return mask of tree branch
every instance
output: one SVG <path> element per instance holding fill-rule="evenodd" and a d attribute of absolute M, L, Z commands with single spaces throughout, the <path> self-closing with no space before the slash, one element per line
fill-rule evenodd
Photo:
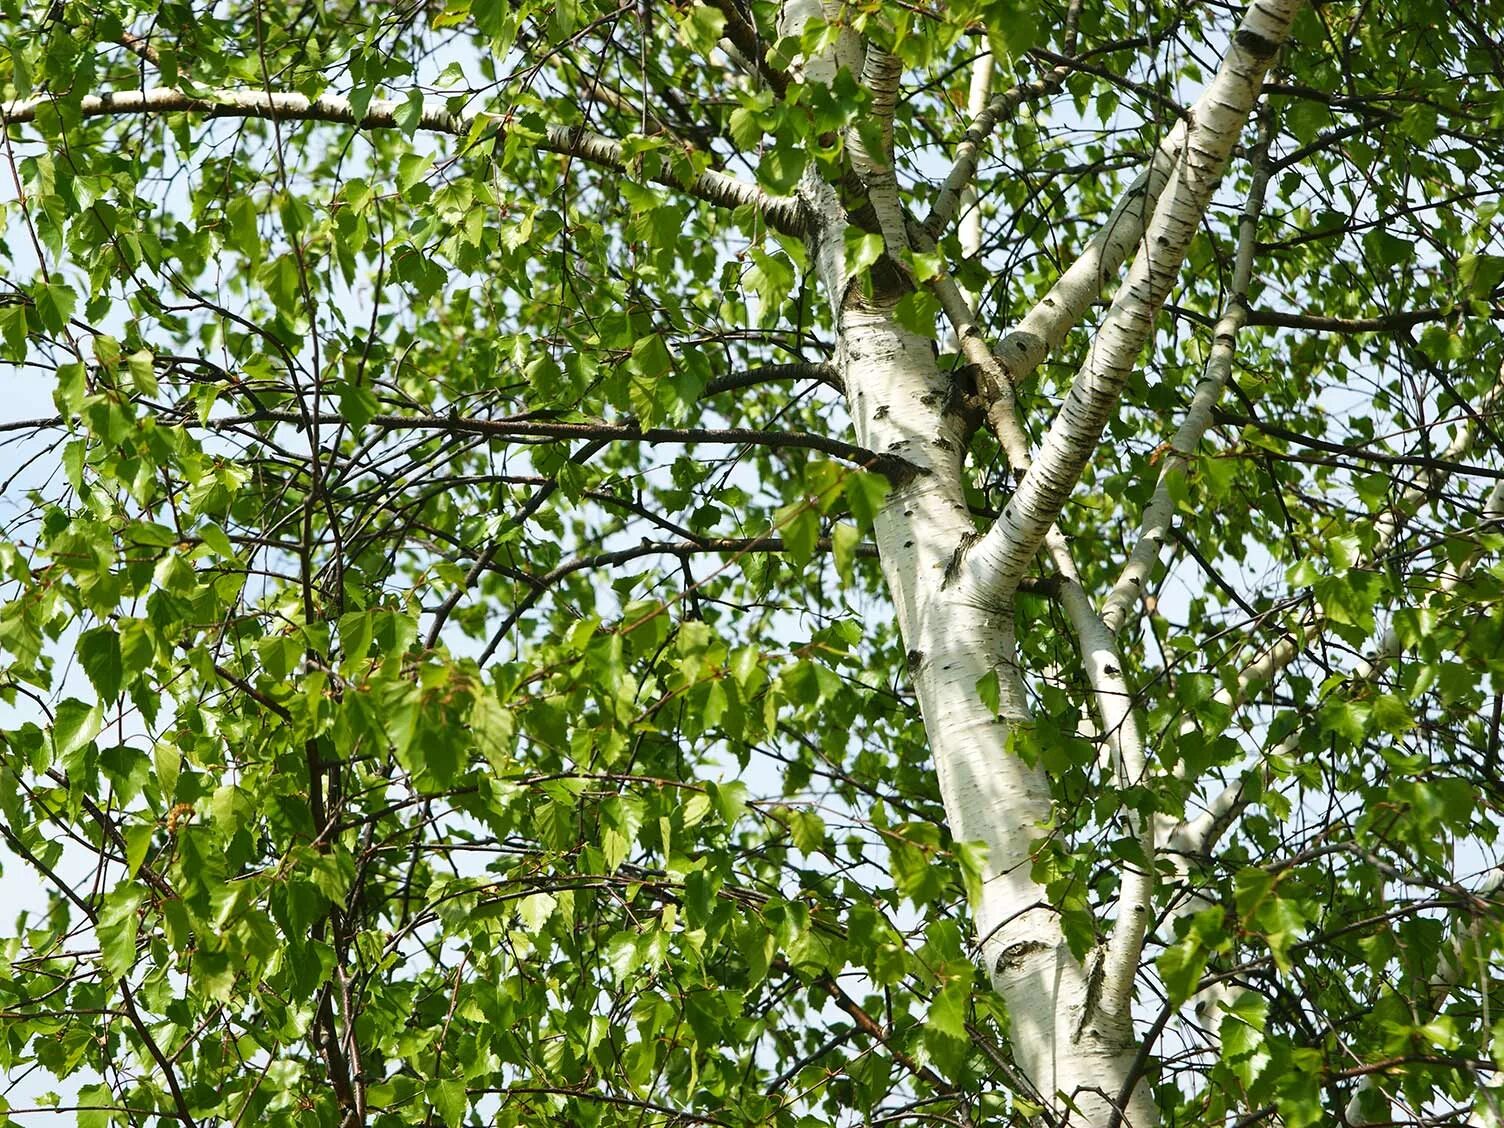
<path fill-rule="evenodd" d="M 738 555 L 755 552 L 783 552 L 787 543 L 780 537 L 756 538 L 707 538 L 674 542 L 644 542 L 636 546 L 579 557 L 565 562 L 541 576 L 525 577 L 531 588 L 517 603 L 494 633 L 477 661 L 483 665 L 525 613 L 537 604 L 548 590 L 570 575 L 590 569 L 614 566 L 647 556 L 664 555 L 685 558 L 705 553 L 718 553 Z M 857 547 L 857 555 L 873 558 L 877 555 L 875 546 L 867 545 Z M 819 538 L 815 547 L 829 552 L 832 548 L 831 538 Z"/>
<path fill-rule="evenodd" d="M 1141 606 L 1147 586 L 1171 528 L 1174 512 L 1171 490 L 1173 481 L 1182 477 L 1213 418 L 1213 409 L 1231 375 L 1235 352 L 1236 335 L 1247 317 L 1247 296 L 1252 277 L 1253 254 L 1257 239 L 1258 223 L 1271 170 L 1267 159 L 1272 136 L 1271 115 L 1266 112 L 1258 141 L 1252 155 L 1253 176 L 1240 221 L 1233 279 L 1203 377 L 1193 394 L 1191 404 L 1164 457 L 1152 499 L 1145 508 L 1138 537 L 1120 575 L 1103 606 L 1103 621 L 1111 632 L 1119 635 Z"/>
<path fill-rule="evenodd" d="M 999 343 L 995 352 L 1009 379 L 1015 385 L 1026 379 L 1078 324 L 1101 293 L 1104 283 L 1118 272 L 1131 250 L 1137 246 L 1185 146 L 1186 124 L 1180 121 L 1155 149 L 1146 168 L 1128 188 L 1104 224 L 1046 294 Z"/>
<path fill-rule="evenodd" d="M 721 13 L 725 18 L 724 31 L 726 39 L 747 62 L 756 69 L 757 74 L 780 98 L 788 87 L 789 77 L 784 73 L 773 69 L 766 61 L 767 51 L 762 39 L 754 25 L 742 15 L 734 0 L 708 0 L 709 5 Z"/>
<path fill-rule="evenodd" d="M 1155 316 L 1178 276 L 1184 257 L 1256 98 L 1265 75 L 1303 0 L 1255 0 L 1248 10 L 1215 78 L 1197 102 L 1184 156 L 1172 175 L 1145 234 L 1145 245 L 1110 306 L 1091 348 L 1042 444 L 1039 454 L 996 522 L 962 562 L 962 574 L 975 597 L 990 603 L 1005 599 L 1029 565 L 1095 450 L 1125 383 L 1153 329 Z"/>
<path fill-rule="evenodd" d="M 956 151 L 956 158 L 937 195 L 932 208 L 922 225 L 931 238 L 938 241 L 957 214 L 964 194 L 974 179 L 982 147 L 998 123 L 1011 115 L 1025 102 L 1039 98 L 1057 89 L 1072 72 L 1072 66 L 1063 64 L 1055 67 L 1040 78 L 1028 83 L 1021 83 L 992 97 L 975 116 Z M 991 57 L 988 53 L 977 60 L 978 74 L 988 76 L 973 81 L 984 89 L 990 79 Z"/>
<path fill-rule="evenodd" d="M 125 977 L 121 975 L 118 982 L 127 1017 L 141 1039 L 152 1059 L 161 1071 L 174 1102 L 175 1112 L 162 1114 L 175 1117 L 187 1128 L 197 1128 L 172 1066 L 140 1014 Z M 0 835 L 7 847 L 43 875 L 64 896 L 78 907 L 91 922 L 97 923 L 98 917 L 93 907 L 39 858 L 5 825 L 0 824 Z"/>
<path fill-rule="evenodd" d="M 360 113 L 348 98 L 331 94 L 312 99 L 300 94 L 239 90 L 210 91 L 196 95 L 165 86 L 137 91 L 123 91 L 84 97 L 75 109 L 83 118 L 138 114 L 194 113 L 213 118 L 250 118 L 280 121 L 314 121 L 351 125 L 361 129 L 396 128 L 405 100 L 374 100 Z M 801 204 L 795 198 L 771 196 L 752 183 L 709 169 L 683 182 L 669 170 L 660 170 L 650 178 L 655 182 L 725 208 L 752 207 L 775 231 L 802 238 L 806 225 Z M 542 136 L 529 138 L 535 149 L 572 157 L 618 171 L 631 171 L 619 142 L 579 127 L 547 126 Z M 452 113 L 440 102 L 425 102 L 418 121 L 419 129 L 463 137 L 476 136 L 498 138 L 514 127 L 509 118 L 483 113 Z M 52 100 L 44 98 L 0 103 L 0 126 L 30 122 Z"/>
<path fill-rule="evenodd" d="M 827 436 L 796 432 L 770 432 L 747 428 L 649 428 L 601 422 L 557 422 L 533 419 L 488 419 L 426 415 L 376 415 L 368 419 L 366 426 L 395 431 L 432 431 L 449 434 L 475 434 L 497 439 L 582 440 L 618 440 L 670 444 L 744 445 L 813 450 L 881 473 L 901 470 L 894 459 Z M 296 411 L 268 410 L 185 424 L 219 431 L 266 421 L 301 426 L 306 423 L 337 424 L 345 421 L 342 416 L 330 412 L 311 420 Z"/>

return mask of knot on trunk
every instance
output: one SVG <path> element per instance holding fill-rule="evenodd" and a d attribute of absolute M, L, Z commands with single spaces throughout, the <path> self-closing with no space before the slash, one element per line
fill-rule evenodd
<path fill-rule="evenodd" d="M 1000 978 L 1007 974 L 1020 970 L 1032 955 L 1049 949 L 1049 945 L 1039 940 L 1028 940 L 1013 944 L 1005 948 L 996 958 L 992 971 L 994 980 Z"/>

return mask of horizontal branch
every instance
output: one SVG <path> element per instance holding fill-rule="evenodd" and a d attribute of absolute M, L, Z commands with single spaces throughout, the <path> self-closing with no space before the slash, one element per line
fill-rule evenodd
<path fill-rule="evenodd" d="M 1432 307 L 1396 312 L 1365 318 L 1346 318 L 1299 314 L 1275 310 L 1251 310 L 1247 320 L 1247 325 L 1305 329 L 1322 332 L 1343 333 L 1383 333 L 1400 332 L 1418 325 L 1468 316 L 1467 308 L 1461 306 L 1449 307 Z M 1490 319 L 1504 319 L 1504 306 L 1490 305 L 1488 315 Z"/>
<path fill-rule="evenodd" d="M 578 572 L 619 565 L 650 556 L 671 556 L 683 559 L 702 554 L 717 553 L 736 555 L 784 551 L 787 545 L 782 537 L 757 538 L 705 538 L 675 542 L 644 541 L 632 547 L 580 556 L 564 562 L 543 575 L 520 577 L 531 588 L 518 601 L 491 637 L 478 659 L 479 664 L 484 665 L 523 616 L 536 605 L 549 590 L 565 578 Z M 819 538 L 816 547 L 829 552 L 833 547 L 830 538 Z M 876 556 L 875 546 L 859 546 L 861 556 Z"/>
<path fill-rule="evenodd" d="M 1477 316 L 1465 305 L 1443 307 L 1433 306 L 1412 310 L 1394 311 L 1369 317 L 1349 318 L 1302 314 L 1282 310 L 1252 309 L 1248 312 L 1245 326 L 1287 328 L 1345 334 L 1372 333 L 1399 333 L 1419 325 Z M 1210 315 L 1178 305 L 1166 304 L 1165 310 L 1204 326 L 1211 327 L 1216 323 Z M 1504 305 L 1490 303 L 1486 316 L 1492 320 L 1504 320 Z"/>
<path fill-rule="evenodd" d="M 742 388 L 786 380 L 814 380 L 840 390 L 839 377 L 834 366 L 823 362 L 796 362 L 790 363 L 765 365 L 729 374 L 710 380 L 700 394 L 703 398 Z"/>
<path fill-rule="evenodd" d="M 1213 410 L 1213 419 L 1220 424 L 1245 427 L 1298 446 L 1335 454 L 1361 461 L 1378 463 L 1384 465 L 1413 466 L 1451 474 L 1458 474 L 1491 479 L 1504 479 L 1504 471 L 1490 467 L 1421 455 L 1410 455 L 1370 450 L 1361 444 L 1343 443 L 1303 434 L 1269 422 L 1219 409 Z"/>
<path fill-rule="evenodd" d="M 300 94 L 241 90 L 218 90 L 193 95 L 167 86 L 84 97 L 75 109 L 83 117 L 192 113 L 214 118 L 249 118 L 283 121 L 314 121 L 350 125 L 360 129 L 396 129 L 407 104 L 404 100 L 373 100 L 361 111 L 346 97 L 326 94 L 312 99 Z M 655 182 L 723 207 L 752 207 L 776 231 L 800 238 L 805 232 L 802 204 L 792 198 L 771 196 L 752 183 L 710 169 L 683 181 L 666 169 L 650 177 Z M 619 142 L 583 128 L 552 125 L 529 141 L 538 150 L 572 157 L 619 171 L 630 171 L 630 161 Z M 417 128 L 467 138 L 477 126 L 497 139 L 515 127 L 511 118 L 485 113 L 451 112 L 441 103 L 424 101 Z M 53 100 L 45 98 L 0 103 L 0 126 L 31 122 Z"/>
<path fill-rule="evenodd" d="M 749 538 L 704 537 L 677 541 L 643 541 L 638 545 L 576 557 L 541 575 L 533 576 L 502 573 L 529 585 L 530 589 L 517 603 L 491 637 L 478 662 L 484 664 L 525 613 L 533 608 L 550 589 L 569 576 L 584 571 L 617 566 L 650 556 L 667 556 L 681 559 L 714 554 L 735 556 L 787 552 L 788 544 L 786 538 L 770 536 Z M 1053 596 L 1058 590 L 1057 585 L 1049 579 L 1036 581 L 1026 579 L 1018 590 L 1023 593 Z M 853 548 L 855 557 L 875 559 L 879 556 L 877 545 L 862 541 Z M 820 536 L 815 543 L 816 552 L 834 552 L 833 538 Z M 487 570 L 503 571 L 488 564 Z"/>
<path fill-rule="evenodd" d="M 741 445 L 813 450 L 880 473 L 903 473 L 909 469 L 901 460 L 825 436 L 801 432 L 762 431 L 748 428 L 649 428 L 601 422 L 559 422 L 531 419 L 488 419 L 427 415 L 376 415 L 366 421 L 366 426 L 393 431 L 429 431 L 448 434 L 472 434 L 501 439 L 638 441 L 653 444 Z M 222 431 L 257 423 L 333 426 L 348 425 L 347 419 L 331 412 L 314 417 L 295 411 L 267 410 L 211 419 L 206 424 L 194 420 L 162 421 L 167 425 Z M 39 430 L 62 426 L 66 420 L 60 415 L 0 423 L 0 431 Z"/>
<path fill-rule="evenodd" d="M 894 459 L 830 437 L 800 432 L 772 432 L 746 428 L 650 428 L 601 422 L 560 422 L 532 419 L 483 419 L 454 416 L 427 416 L 375 415 L 365 425 L 386 430 L 432 431 L 451 434 L 474 434 L 488 437 L 551 440 L 618 440 L 670 444 L 744 445 L 815 450 L 871 470 L 895 469 Z M 302 426 L 309 422 L 330 426 L 348 423 L 342 416 L 330 413 L 311 420 L 301 412 L 269 410 L 210 420 L 204 426 L 216 431 L 250 423 L 270 422 Z"/>

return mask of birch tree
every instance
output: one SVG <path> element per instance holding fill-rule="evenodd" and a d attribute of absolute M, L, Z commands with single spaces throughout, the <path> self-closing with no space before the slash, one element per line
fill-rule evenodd
<path fill-rule="evenodd" d="M 1503 14 L 1484 4 L 1194 0 L 1143 9 L 1095 0 L 601 2 L 22 4 L 0 0 L 5 191 L 0 300 L 5 506 L 0 534 L 0 889 L 17 904 L 0 949 L 0 1125 L 773 1125 L 915 1124 L 1081 1126 L 1499 1123 L 1499 751 L 1504 643 L 1504 449 L 1499 439 Z"/>

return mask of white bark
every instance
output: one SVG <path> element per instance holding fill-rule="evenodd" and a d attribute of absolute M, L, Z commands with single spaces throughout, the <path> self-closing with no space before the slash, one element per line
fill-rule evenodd
<path fill-rule="evenodd" d="M 1105 223 L 1047 293 L 1001 341 L 996 349 L 998 359 L 1015 385 L 1027 378 L 1065 339 L 1099 297 L 1107 281 L 1115 275 L 1139 242 L 1184 147 L 1186 128 L 1182 121 L 1157 145 L 1144 171 L 1129 187 Z"/>
<path fill-rule="evenodd" d="M 959 417 L 946 414 L 948 378 L 938 370 L 928 341 L 898 326 L 891 307 L 854 300 L 841 313 L 838 361 L 859 435 L 875 449 L 900 456 L 923 471 L 895 487 L 876 523 L 875 537 L 909 654 L 910 670 L 929 737 L 951 833 L 959 841 L 982 841 L 988 850 L 976 916 L 983 965 L 1009 1008 L 1014 1053 L 1021 1069 L 1040 1093 L 1070 1095 L 1083 1116 L 1073 1124 L 1104 1125 L 1134 1056 L 1127 1014 L 1109 1013 L 1097 1002 L 1098 974 L 1072 957 L 1043 889 L 1030 879 L 1031 846 L 1052 808 L 1048 780 L 1008 749 L 1009 731 L 1029 722 L 1023 684 L 1013 663 L 1012 608 L 1005 604 L 982 606 L 968 600 L 947 577 L 956 550 L 973 528 L 957 486 L 963 430 Z M 990 675 L 998 678 L 1001 716 L 994 716 L 982 703 L 977 684 Z M 1146 1094 L 1139 1091 L 1130 1107 L 1128 1122 L 1143 1127 L 1156 1121 Z"/>
<path fill-rule="evenodd" d="M 1045 542 L 1061 583 L 1061 601 L 1074 633 L 1093 694 L 1103 741 L 1115 781 L 1120 788 L 1141 782 L 1147 761 L 1116 640 L 1096 613 L 1082 583 L 1068 542 L 1058 529 L 1052 528 Z M 1100 1009 L 1127 1024 L 1137 970 L 1152 906 L 1154 839 L 1151 827 L 1130 817 L 1129 826 L 1147 860 L 1147 868 L 1130 868 L 1123 875 L 1116 919 L 1102 965 Z M 949 275 L 942 275 L 931 283 L 970 361 L 977 365 L 988 390 L 987 418 L 1016 476 L 1026 472 L 1032 459 L 1009 386 L 977 328 L 972 308 Z M 922 250 L 932 245 L 927 231 L 911 229 L 910 236 Z"/>
<path fill-rule="evenodd" d="M 837 317 L 837 364 L 859 440 L 865 448 L 901 459 L 914 470 L 895 483 L 873 529 L 887 585 L 894 600 L 952 834 L 958 841 L 980 841 L 988 848 L 976 913 L 982 964 L 1009 1008 L 1014 1052 L 1021 1069 L 1046 1100 L 1070 1099 L 1073 1124 L 1104 1126 L 1120 1116 L 1140 1128 L 1158 1121 L 1146 1089 L 1128 1084 L 1136 1056 L 1129 1011 L 1153 874 L 1128 875 L 1118 923 L 1108 944 L 1083 963 L 1072 955 L 1042 888 L 1031 879 L 1031 845 L 1051 811 L 1050 785 L 1041 770 L 1010 750 L 1009 736 L 1030 723 L 1023 681 L 1016 667 L 1011 596 L 1016 575 L 995 583 L 964 550 L 976 536 L 960 484 L 966 432 L 948 378 L 938 370 L 931 343 L 898 324 L 894 309 L 901 294 L 858 284 L 844 259 L 845 214 L 831 188 L 812 179 L 803 187 L 814 260 Z M 1094 351 L 1107 359 L 1125 353 L 1130 335 L 1139 334 L 1124 363 L 1132 363 L 1174 273 L 1298 0 L 1258 0 L 1207 99 L 1182 176 L 1172 174 L 1163 211 L 1107 325 L 1110 348 Z M 1113 639 L 1078 584 L 1067 583 L 1066 602 L 1091 675 L 1104 731 L 1120 781 L 1135 781 L 1143 770 L 1143 756 Z M 857 147 L 851 153 L 890 251 L 909 244 L 926 249 L 888 194 L 889 156 Z M 872 94 L 882 137 L 896 77 L 890 63 L 868 51 L 859 70 L 839 49 L 818 60 L 800 60 L 806 80 L 832 77 L 844 64 L 860 75 Z M 1123 374 L 1103 364 L 1076 381 L 1097 394 L 1104 423 Z M 785 32 L 824 10 L 810 0 L 785 8 Z M 971 320 L 969 305 L 952 284 L 946 306 L 964 326 Z M 1005 444 L 1016 468 L 1028 466 L 1028 452 L 1016 430 Z M 1050 548 L 1064 576 L 1075 575 L 1067 544 L 1059 537 Z M 999 689 L 998 716 L 984 705 L 978 684 L 993 677 Z M 1112 230 L 1096 246 L 1098 274 L 1116 247 Z M 1053 511 L 1024 555 L 1026 564 L 1054 521 Z M 1073 445 L 1094 445 L 1100 427 L 1075 433 Z M 1132 1092 L 1123 1111 L 1114 1104 L 1124 1091 Z"/>
<path fill-rule="evenodd" d="M 1061 582 L 1061 601 L 1073 629 L 1093 694 L 1103 739 L 1116 783 L 1122 788 L 1142 781 L 1146 759 L 1133 708 L 1133 696 L 1125 677 L 1115 638 L 1096 613 L 1084 589 L 1066 538 L 1053 527 L 1045 542 Z M 1124 873 L 1116 920 L 1102 970 L 1101 1007 L 1104 1013 L 1127 1019 L 1135 976 L 1152 905 L 1154 840 L 1151 829 L 1130 820 L 1131 829 L 1150 863 L 1148 869 L 1132 869 Z M 942 274 L 932 285 L 962 344 L 964 355 L 980 368 L 985 386 L 991 390 L 987 407 L 987 419 L 1015 474 L 1025 474 L 1032 459 L 1009 386 L 985 345 L 969 305 L 950 276 Z M 921 230 L 910 234 L 924 248 L 929 234 Z"/>
<path fill-rule="evenodd" d="M 1124 674 L 1116 639 L 1097 614 L 1081 582 L 1065 536 L 1053 527 L 1046 538 L 1046 547 L 1061 579 L 1061 601 L 1078 642 L 1116 784 L 1123 789 L 1143 782 L 1147 758 L 1133 705 L 1134 696 Z M 1129 813 L 1126 820 L 1145 857 L 1145 866 L 1126 866 L 1121 876 L 1116 918 L 1103 955 L 1100 1007 L 1104 1013 L 1129 1022 L 1134 986 L 1151 913 L 1155 879 L 1155 843 L 1151 824 Z"/>
<path fill-rule="evenodd" d="M 982 234 L 982 214 L 974 176 L 976 157 L 974 150 L 970 155 L 970 171 L 964 173 L 965 186 L 961 192 L 959 200 L 960 213 L 959 234 L 962 255 L 974 257 L 980 253 Z M 994 66 L 992 54 L 985 51 L 974 63 L 968 94 L 968 112 L 974 122 L 962 146 L 963 153 L 988 106 Z M 949 179 L 935 208 L 938 214 L 946 191 L 951 187 Z M 957 163 L 958 168 L 967 157 L 962 154 Z M 977 294 L 969 295 L 971 302 L 975 305 Z"/>
<path fill-rule="evenodd" d="M 838 310 L 838 367 L 858 436 L 870 449 L 900 458 L 916 471 L 892 489 L 873 528 L 887 585 L 895 605 L 952 835 L 958 841 L 981 841 L 988 848 L 980 898 L 974 907 L 982 965 L 1009 1008 L 1014 1056 L 1029 1082 L 1049 1101 L 1064 1093 L 1080 1112 L 1071 1123 L 1099 1128 L 1111 1121 L 1113 1101 L 1126 1086 L 1134 1056 L 1128 1014 L 1108 1012 L 1100 1003 L 1100 960 L 1084 964 L 1071 954 L 1043 889 L 1031 879 L 1031 848 L 1051 810 L 1050 786 L 1042 771 L 1009 750 L 1009 733 L 1029 722 L 1024 686 L 1016 667 L 1011 604 L 976 604 L 953 581 L 958 549 L 976 534 L 960 483 L 966 433 L 948 375 L 939 370 L 931 342 L 897 324 L 895 294 L 866 294 L 850 275 L 844 257 L 844 215 L 831 188 L 811 181 L 805 189 L 816 235 L 814 256 L 825 289 Z M 1129 1102 L 1127 1123 L 1144 1128 L 1158 1119 L 1142 1087 Z M 983 704 L 978 682 L 993 676 L 999 688 L 999 715 Z"/>
<path fill-rule="evenodd" d="M 1172 484 L 1183 477 L 1212 419 L 1213 411 L 1232 373 L 1237 334 L 1247 317 L 1254 248 L 1270 169 L 1266 161 L 1270 137 L 1266 127 L 1252 157 L 1253 172 L 1247 200 L 1240 219 L 1233 277 L 1223 314 L 1216 325 L 1212 350 L 1203 377 L 1195 390 L 1186 416 L 1164 455 L 1155 491 L 1144 513 L 1138 539 L 1123 570 L 1103 606 L 1102 617 L 1109 630 L 1117 634 L 1137 616 L 1162 549 L 1169 536 L 1173 519 Z"/>
<path fill-rule="evenodd" d="M 1033 464 L 993 527 L 965 558 L 963 578 L 983 599 L 1011 592 L 1029 565 L 1094 450 L 1138 355 L 1152 334 L 1154 318 L 1174 282 L 1187 249 L 1259 91 L 1264 74 L 1289 29 L 1302 0 L 1257 0 L 1249 9 L 1212 84 L 1196 104 L 1184 156 L 1175 169 L 1145 233 L 1145 243 L 1116 296 Z"/>

